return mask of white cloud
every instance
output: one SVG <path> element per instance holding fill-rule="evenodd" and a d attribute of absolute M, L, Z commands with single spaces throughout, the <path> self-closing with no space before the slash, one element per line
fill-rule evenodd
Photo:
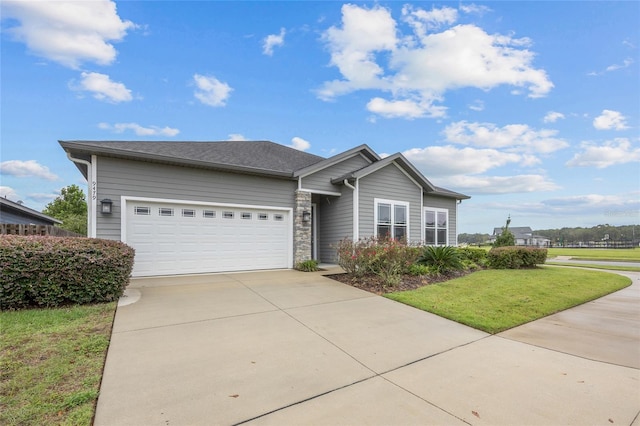
<path fill-rule="evenodd" d="M 623 60 L 622 64 L 613 64 L 609 66 L 605 69 L 605 71 L 610 72 L 629 67 L 630 65 L 634 63 L 633 59 L 629 58 L 625 58 L 627 59 Z"/>
<path fill-rule="evenodd" d="M 27 199 L 34 200 L 41 203 L 45 202 L 49 202 L 55 200 L 60 194 L 60 192 L 56 193 L 31 193 L 27 195 Z"/>
<path fill-rule="evenodd" d="M 595 71 L 591 71 L 586 75 L 593 76 L 600 76 L 608 72 L 617 71 L 617 70 L 627 68 L 635 62 L 632 58 L 627 58 L 623 60 L 621 64 L 614 64 L 607 66 L 604 70 L 599 72 Z"/>
<path fill-rule="evenodd" d="M 281 28 L 279 34 L 273 34 L 269 35 L 263 39 L 263 54 L 270 56 L 272 56 L 274 47 L 280 47 L 284 45 L 284 40 L 286 32 L 285 28 Z"/>
<path fill-rule="evenodd" d="M 16 192 L 13 188 L 6 186 L 0 186 L 0 197 L 6 198 L 11 200 L 12 201 L 18 197 L 16 196 L 18 196 Z"/>
<path fill-rule="evenodd" d="M 441 27 L 445 25 L 450 25 L 456 22 L 458 17 L 457 10 L 446 6 L 439 8 L 432 7 L 431 12 L 420 8 L 416 9 L 411 5 L 405 5 L 402 9 L 403 20 L 409 24 L 413 29 L 414 33 L 420 38 L 425 37 L 429 30 L 439 29 Z"/>
<path fill-rule="evenodd" d="M 433 146 L 422 148 L 415 148 L 404 151 L 402 154 L 421 170 L 429 177 L 438 177 L 467 174 L 472 175 L 482 173 L 494 168 L 522 161 L 523 156 L 513 153 L 507 153 L 492 149 L 459 148 L 449 145 L 447 146 Z"/>
<path fill-rule="evenodd" d="M 369 111 L 386 118 L 396 118 L 400 117 L 408 119 L 420 118 L 425 116 L 434 117 L 444 117 L 446 114 L 446 107 L 438 106 L 434 106 L 425 102 L 418 102 L 411 100 L 399 100 L 389 101 L 379 97 L 375 97 L 368 102 L 366 106 Z"/>
<path fill-rule="evenodd" d="M 128 130 L 132 131 L 139 136 L 164 136 L 173 137 L 181 132 L 177 129 L 168 127 L 168 126 L 163 127 L 153 126 L 144 127 L 136 123 L 116 123 L 112 125 L 107 123 L 99 123 L 98 128 L 105 130 L 110 130 L 116 133 L 123 133 Z"/>
<path fill-rule="evenodd" d="M 82 72 L 79 84 L 72 83 L 70 86 L 73 90 L 91 92 L 94 98 L 96 99 L 113 103 L 127 102 L 132 100 L 131 90 L 127 89 L 125 85 L 122 83 L 112 81 L 108 75 L 94 72 Z"/>
<path fill-rule="evenodd" d="M 631 142 L 626 138 L 617 138 L 610 141 L 606 141 L 602 146 L 587 142 L 581 144 L 583 151 L 577 154 L 565 164 L 568 166 L 606 168 L 614 165 L 632 162 L 640 162 L 640 147 L 633 148 Z"/>
<path fill-rule="evenodd" d="M 236 133 L 231 133 L 233 134 L 229 134 L 227 140 L 230 141 L 246 141 L 248 140 L 244 135 Z"/>
<path fill-rule="evenodd" d="M 204 76 L 196 73 L 193 78 L 198 90 L 194 91 L 194 96 L 204 104 L 207 105 L 216 107 L 221 106 L 225 106 L 228 98 L 233 90 L 228 84 L 220 81 L 213 76 Z"/>
<path fill-rule="evenodd" d="M 484 102 L 480 100 L 475 100 L 473 103 L 468 106 L 469 108 L 470 109 L 474 111 L 483 111 L 485 108 Z"/>
<path fill-rule="evenodd" d="M 462 4 L 459 7 L 462 12 L 469 14 L 475 14 L 482 15 L 492 10 L 488 7 L 483 5 L 470 4 L 466 5 Z"/>
<path fill-rule="evenodd" d="M 16 39 L 25 43 L 30 51 L 35 55 L 49 59 L 68 67 L 77 69 L 84 62 L 91 62 L 103 65 L 111 64 L 115 60 L 117 52 L 112 42 L 122 41 L 128 30 L 136 26 L 131 21 L 123 20 L 118 16 L 115 2 L 105 0 L 83 1 L 25 1 L 3 0 L 2 5 L 3 17 L 16 19 L 20 24 L 5 29 Z"/>
<path fill-rule="evenodd" d="M 599 215 L 600 223 L 615 221 L 622 221 L 623 225 L 625 220 L 636 220 L 640 215 L 640 194 L 637 192 L 618 194 L 589 194 L 559 197 L 540 201 L 540 203 L 545 210 L 555 215 L 562 214 L 568 214 L 583 215 L 587 212 Z"/>
<path fill-rule="evenodd" d="M 564 119 L 565 115 L 559 112 L 553 111 L 551 111 L 547 113 L 543 119 L 544 123 L 553 123 L 557 121 L 559 119 Z"/>
<path fill-rule="evenodd" d="M 0 174 L 13 176 L 16 177 L 36 177 L 45 179 L 51 181 L 59 180 L 59 177 L 51 172 L 48 167 L 41 165 L 35 160 L 29 160 L 25 161 L 17 160 L 10 160 L 8 161 L 3 161 L 0 165 Z"/>
<path fill-rule="evenodd" d="M 465 192 L 471 192 L 477 194 L 496 194 L 527 193 L 545 191 L 553 191 L 560 188 L 557 184 L 542 175 L 536 174 L 528 174 L 526 175 L 504 176 L 463 176 L 465 175 L 454 176 L 446 179 L 446 184 L 459 190 Z"/>
<path fill-rule="evenodd" d="M 304 151 L 308 150 L 311 146 L 310 142 L 307 141 L 299 137 L 293 137 L 291 141 L 292 143 L 288 146 L 290 147 L 300 151 Z"/>
<path fill-rule="evenodd" d="M 488 90 L 500 85 L 508 85 L 527 90 L 532 98 L 545 96 L 553 86 L 545 71 L 532 66 L 535 54 L 527 49 L 532 40 L 497 34 L 490 35 L 476 25 L 457 25 L 436 33 L 437 27 L 452 25 L 457 18 L 456 9 L 445 7 L 428 11 L 408 6 L 403 7 L 403 19 L 411 29 L 410 34 L 402 34 L 388 9 L 380 6 L 368 8 L 347 4 L 342 7 L 342 21 L 340 26 L 332 26 L 322 35 L 331 54 L 330 64 L 338 68 L 342 79 L 325 82 L 317 92 L 319 99 L 333 100 L 337 97 L 358 90 L 377 90 L 391 94 L 392 99 L 383 104 L 381 96 L 374 96 L 374 105 L 379 106 L 382 116 L 416 118 L 419 114 L 416 107 L 432 109 L 435 102 L 443 102 L 446 91 L 464 87 L 472 87 Z M 413 107 L 405 109 L 405 116 L 398 112 L 396 106 L 407 106 L 401 102 L 413 103 Z"/>
<path fill-rule="evenodd" d="M 620 112 L 611 110 L 604 109 L 600 116 L 596 117 L 593 121 L 593 125 L 596 129 L 601 130 L 623 130 L 629 128 L 626 124 L 626 118 Z"/>
<path fill-rule="evenodd" d="M 445 128 L 444 133 L 447 140 L 458 144 L 492 148 L 501 148 L 513 152 L 541 153 L 546 154 L 568 147 L 568 143 L 562 139 L 556 138 L 557 131 L 548 129 L 535 130 L 524 124 L 512 124 L 499 127 L 491 123 L 481 123 L 461 121 L 452 123 Z"/>
<path fill-rule="evenodd" d="M 331 53 L 331 59 L 330 63 L 338 68 L 345 79 L 325 83 L 323 88 L 318 91 L 318 96 L 324 100 L 330 100 L 339 95 L 360 89 L 377 88 L 383 84 L 379 78 L 384 71 L 375 61 L 375 51 L 393 50 L 396 45 L 396 24 L 388 10 L 378 6 L 371 9 L 361 8 L 355 5 L 345 4 L 342 8 L 342 28 L 331 27 L 323 34 L 323 38 L 328 45 Z"/>

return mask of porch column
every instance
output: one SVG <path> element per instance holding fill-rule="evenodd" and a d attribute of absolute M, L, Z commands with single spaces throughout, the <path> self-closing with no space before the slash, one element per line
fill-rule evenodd
<path fill-rule="evenodd" d="M 311 193 L 307 191 L 295 190 L 295 197 L 294 222 L 294 240 L 293 244 L 294 258 L 294 266 L 298 263 L 303 261 L 310 260 L 312 251 L 311 248 L 312 222 L 311 224 Z M 306 222 L 303 220 L 307 218 Z"/>

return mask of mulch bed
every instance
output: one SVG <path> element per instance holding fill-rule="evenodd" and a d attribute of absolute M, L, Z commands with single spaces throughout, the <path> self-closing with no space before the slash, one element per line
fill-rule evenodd
<path fill-rule="evenodd" d="M 327 277 L 363 290 L 380 295 L 395 292 L 413 290 L 424 286 L 446 281 L 468 275 L 472 271 L 459 271 L 448 274 L 432 277 L 407 275 L 403 275 L 400 283 L 395 286 L 385 286 L 380 277 L 373 275 L 369 275 L 359 278 L 353 277 L 347 273 L 327 275 Z"/>

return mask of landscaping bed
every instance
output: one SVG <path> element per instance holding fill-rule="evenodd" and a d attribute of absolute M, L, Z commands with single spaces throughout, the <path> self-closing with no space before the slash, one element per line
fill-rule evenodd
<path fill-rule="evenodd" d="M 401 277 L 401 282 L 393 286 L 386 285 L 382 277 L 374 275 L 368 275 L 360 277 L 355 277 L 347 273 L 327 275 L 327 277 L 363 290 L 380 295 L 395 292 L 413 290 L 429 285 L 447 281 L 452 279 L 459 278 L 472 273 L 473 271 L 466 270 L 464 271 L 455 271 L 450 273 L 437 276 L 418 276 L 406 274 Z"/>

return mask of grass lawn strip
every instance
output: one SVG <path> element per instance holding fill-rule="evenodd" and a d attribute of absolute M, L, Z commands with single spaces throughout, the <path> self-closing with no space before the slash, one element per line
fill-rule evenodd
<path fill-rule="evenodd" d="M 386 294 L 386 297 L 484 331 L 493 334 L 569 308 L 595 299 L 630 285 L 631 279 L 618 275 L 604 272 L 554 267 L 541 267 L 536 269 L 520 270 L 485 270 L 476 272 L 461 278 L 420 288 L 416 290 Z"/>
<path fill-rule="evenodd" d="M 3 407 L 0 411 L 0 425 L 36 425 L 51 424 L 74 425 L 90 425 L 92 420 L 111 332 L 116 302 L 106 304 L 49 309 L 37 309 L 9 312 L 0 312 L 0 320 L 2 336 L 0 343 L 0 392 Z"/>

